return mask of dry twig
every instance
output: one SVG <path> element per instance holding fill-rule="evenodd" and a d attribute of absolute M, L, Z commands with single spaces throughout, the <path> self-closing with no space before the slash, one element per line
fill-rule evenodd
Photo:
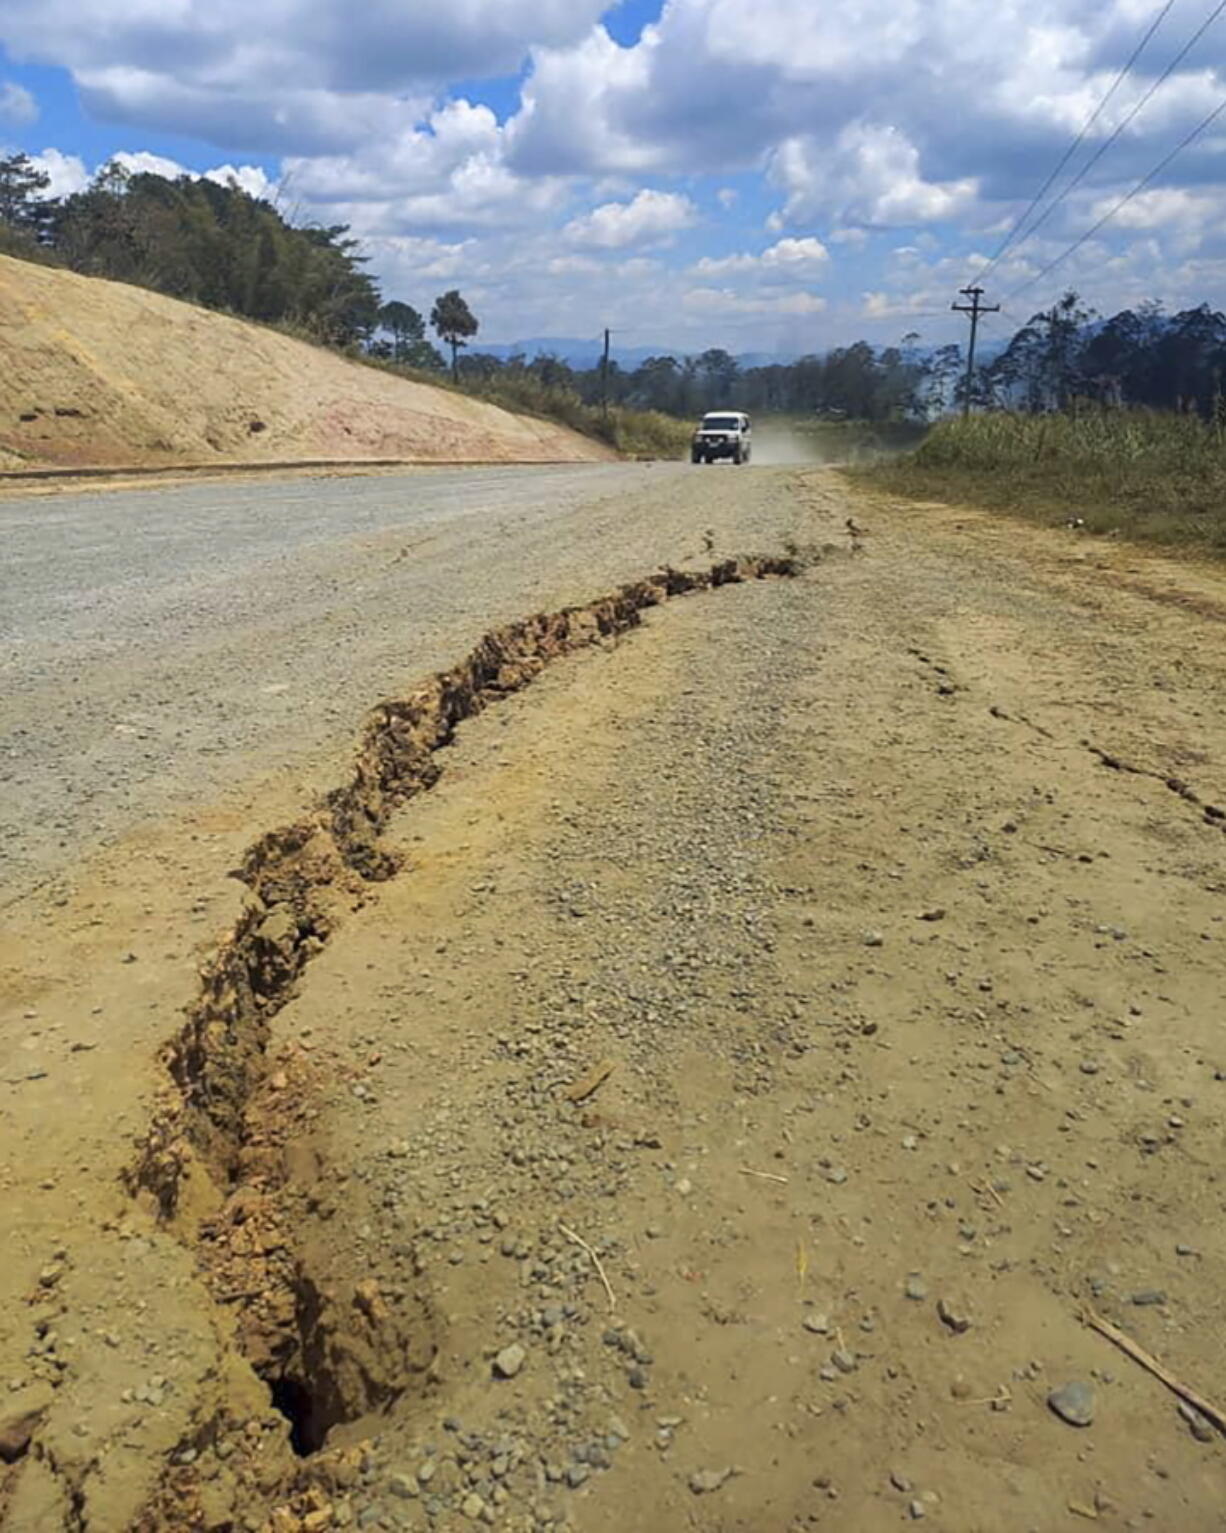
<path fill-rule="evenodd" d="M 1083 1311 L 1081 1318 L 1085 1324 L 1112 1342 L 1204 1417 L 1220 1432 L 1226 1434 L 1226 1413 L 1185 1384 L 1151 1354 L 1128 1335 L 1087 1306 Z"/>
<path fill-rule="evenodd" d="M 746 1167 L 741 1167 L 740 1172 L 744 1175 L 766 1180 L 784 1185 L 788 1185 L 789 1179 L 785 1176 L 759 1171 Z"/>
<path fill-rule="evenodd" d="M 579 1104 L 594 1094 L 616 1068 L 616 1061 L 604 1060 L 595 1066 L 584 1076 L 565 1090 L 564 1095 L 571 1103 Z"/>
<path fill-rule="evenodd" d="M 576 1233 L 560 1223 L 559 1228 L 563 1235 L 584 1250 L 591 1260 L 604 1288 L 609 1301 L 610 1311 L 615 1311 L 616 1307 L 615 1297 L 604 1268 L 598 1255 L 591 1245 Z"/>
<path fill-rule="evenodd" d="M 982 1406 L 987 1405 L 1001 1407 L 1012 1403 L 1013 1398 L 1007 1386 L 1001 1383 L 995 1396 L 975 1399 L 957 1400 L 955 1403 L 965 1406 Z"/>

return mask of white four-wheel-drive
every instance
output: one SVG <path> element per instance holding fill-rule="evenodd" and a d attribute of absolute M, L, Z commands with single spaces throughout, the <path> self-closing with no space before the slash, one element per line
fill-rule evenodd
<path fill-rule="evenodd" d="M 749 417 L 742 412 L 719 411 L 707 413 L 694 433 L 691 446 L 691 463 L 709 463 L 721 458 L 729 458 L 737 465 L 750 462 L 752 446 L 752 429 Z"/>

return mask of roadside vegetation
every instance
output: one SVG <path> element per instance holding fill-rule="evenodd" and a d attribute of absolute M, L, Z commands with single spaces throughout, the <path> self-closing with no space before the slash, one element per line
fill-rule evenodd
<path fill-rule="evenodd" d="M 912 498 L 970 502 L 1056 524 L 1226 554 L 1226 316 L 1204 304 L 1169 316 L 1154 302 L 1102 319 L 1070 291 L 1049 309 L 1037 313 L 977 370 L 970 384 L 971 417 L 939 422 L 915 453 L 872 467 L 867 482 Z M 966 383 L 957 379 L 947 402 L 967 404 Z"/>
<path fill-rule="evenodd" d="M 858 471 L 868 485 L 915 499 L 973 503 L 1058 525 L 1083 525 L 1088 531 L 1198 548 L 1226 557 L 1226 429 L 1217 419 L 1203 420 L 1198 414 L 1101 407 L 1042 414 L 999 412 L 940 422 L 915 452 Z"/>

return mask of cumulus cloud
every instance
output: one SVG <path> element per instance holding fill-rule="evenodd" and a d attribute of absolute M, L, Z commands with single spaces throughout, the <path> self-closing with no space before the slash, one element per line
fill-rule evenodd
<path fill-rule="evenodd" d="M 16 82 L 2 81 L 0 85 L 0 123 L 18 126 L 27 125 L 37 120 L 39 114 L 37 104 L 31 92 Z"/>
<path fill-rule="evenodd" d="M 84 189 L 89 183 L 91 177 L 80 157 L 66 155 L 55 148 L 48 148 L 30 157 L 35 166 L 49 177 L 47 195 L 52 198 L 62 198 Z"/>
<path fill-rule="evenodd" d="M 317 207 L 327 207 L 366 233 L 391 234 L 428 230 L 489 229 L 530 225 L 562 207 L 568 191 L 559 178 L 520 176 L 508 165 L 504 151 L 506 133 L 489 107 L 455 99 L 429 112 L 423 120 L 403 122 L 397 131 L 346 155 L 290 156 L 284 160 L 285 178 L 295 195 Z"/>
<path fill-rule="evenodd" d="M 699 212 L 691 199 L 684 195 L 643 189 L 628 203 L 606 203 L 567 224 L 562 236 L 573 245 L 611 249 L 664 242 L 695 223 Z"/>
<path fill-rule="evenodd" d="M 111 157 L 113 163 L 117 164 L 131 175 L 148 174 L 173 179 L 186 174 L 185 168 L 177 161 L 146 151 L 119 151 Z"/>
<path fill-rule="evenodd" d="M 234 184 L 253 197 L 269 199 L 275 195 L 276 187 L 261 167 L 223 165 L 201 172 L 191 171 L 175 160 L 145 151 L 119 151 L 109 158 L 132 175 L 147 173 L 174 179 L 185 175 L 226 185 Z M 33 163 L 51 178 L 47 194 L 53 198 L 62 198 L 86 189 L 100 165 L 91 172 L 80 157 L 67 155 L 54 147 L 31 156 Z"/>
<path fill-rule="evenodd" d="M 732 275 L 752 275 L 774 280 L 793 280 L 813 275 L 828 265 L 830 257 L 826 246 L 815 237 L 789 238 L 782 239 L 758 255 L 743 253 L 720 258 L 703 257 L 692 268 L 697 275 L 714 278 Z"/>
<path fill-rule="evenodd" d="M 795 224 L 831 214 L 841 221 L 868 226 L 902 226 L 948 220 L 966 208 L 976 195 L 977 186 L 973 179 L 941 182 L 926 179 L 921 170 L 919 150 L 896 127 L 866 122 L 853 122 L 844 127 L 830 147 L 809 136 L 788 137 L 769 158 L 768 174 L 786 195 L 782 218 Z"/>
<path fill-rule="evenodd" d="M 516 72 L 533 46 L 561 48 L 579 43 L 605 8 L 608 0 L 450 0 L 442 6 L 392 0 L 267 0 L 257 7 L 240 0 L 92 0 L 6 0 L 0 18 L 0 39 L 15 58 L 62 65 L 73 72 L 89 110 L 115 121 L 161 126 L 227 144 L 270 152 L 351 147 L 389 118 L 405 96 L 425 97 L 454 79 L 491 77 Z"/>

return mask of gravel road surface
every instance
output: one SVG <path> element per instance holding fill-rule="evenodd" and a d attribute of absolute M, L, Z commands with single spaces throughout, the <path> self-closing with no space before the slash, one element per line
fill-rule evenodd
<path fill-rule="evenodd" d="M 457 658 L 489 627 L 550 607 L 584 601 L 661 565 L 777 548 L 795 529 L 785 470 L 693 475 L 688 465 L 613 465 L 418 471 L 387 477 L 214 484 L 0 501 L 0 545 L 5 563 L 3 697 L 0 707 L 0 887 L 9 898 L 58 875 L 82 855 L 179 803 L 231 790 L 241 779 L 291 772 L 305 791 L 334 772 L 334 752 L 349 749 L 366 706 Z"/>
<path fill-rule="evenodd" d="M 1220 1169 L 1226 1104 L 1221 1018 L 1226 877 L 1226 580 L 1221 571 L 967 511 L 870 501 L 829 474 L 631 469 L 510 478 L 523 506 L 417 526 L 327 524 L 294 556 L 277 543 L 244 601 L 164 649 L 168 677 L 190 697 L 127 814 L 156 793 L 201 798 L 200 768 L 254 772 L 267 716 L 308 781 L 343 747 L 372 696 L 450 658 L 499 618 L 597 591 L 664 558 L 700 565 L 726 547 L 816 546 L 793 577 L 747 581 L 653 605 L 633 632 L 523 666 L 426 761 L 427 722 L 397 714 L 381 761 L 435 785 L 404 800 L 355 864 L 341 856 L 335 820 L 283 837 L 286 793 L 257 783 L 224 829 L 201 807 L 99 850 L 63 892 L 16 902 L 0 930 L 0 1229 L 0 1525 L 21 1530 L 503 1530 L 507 1533 L 876 1533 L 918 1522 L 942 1533 L 1219 1529 L 1226 1244 Z M 270 670 L 227 674 L 256 643 L 291 646 L 302 690 L 263 709 Z M 156 636 L 83 666 L 129 700 Z M 362 499 L 473 479 L 456 475 L 309 490 Z M 205 758 L 217 699 L 246 733 Z M 104 789 L 118 757 L 103 752 L 73 768 L 83 788 Z M 61 681 L 66 751 L 85 750 Z"/>

